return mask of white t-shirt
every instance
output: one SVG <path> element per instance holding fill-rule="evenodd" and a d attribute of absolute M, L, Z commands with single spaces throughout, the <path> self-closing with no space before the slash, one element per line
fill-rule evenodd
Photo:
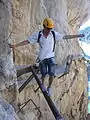
<path fill-rule="evenodd" d="M 41 36 L 39 41 L 41 46 L 39 48 L 39 58 L 41 61 L 47 58 L 55 57 L 54 56 L 55 52 L 53 52 L 54 42 L 54 38 L 52 33 L 51 30 L 49 34 L 46 39 L 46 36 L 45 38 L 42 32 L 41 33 L 40 32 Z M 30 37 L 29 36 L 27 40 L 31 43 L 29 44 L 33 44 L 38 42 L 38 38 L 39 32 L 35 32 L 37 33 L 33 33 Z M 63 35 L 55 31 L 54 30 L 55 34 L 55 40 L 58 41 L 62 39 Z"/>

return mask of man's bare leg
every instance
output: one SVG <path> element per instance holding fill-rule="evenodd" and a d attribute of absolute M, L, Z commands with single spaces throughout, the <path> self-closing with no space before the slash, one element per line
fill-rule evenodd
<path fill-rule="evenodd" d="M 42 76 L 41 78 L 42 82 L 43 86 L 44 85 L 45 79 L 46 78 Z"/>
<path fill-rule="evenodd" d="M 45 78 L 46 77 L 41 77 L 42 81 L 42 85 L 41 85 L 43 92 L 46 91 L 47 91 L 47 90 L 44 84 Z"/>
<path fill-rule="evenodd" d="M 48 94 L 50 97 L 52 93 L 52 91 L 51 87 L 54 77 L 55 76 L 49 76 L 49 84 L 47 88 Z"/>
<path fill-rule="evenodd" d="M 52 84 L 54 77 L 55 76 L 49 76 L 49 83 L 48 88 L 50 88 Z"/>

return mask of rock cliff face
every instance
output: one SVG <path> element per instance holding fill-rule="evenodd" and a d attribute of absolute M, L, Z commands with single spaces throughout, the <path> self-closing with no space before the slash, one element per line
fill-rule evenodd
<path fill-rule="evenodd" d="M 0 97 L 4 98 L 5 99 L 9 102 L 13 104 L 15 107 L 16 105 L 15 101 L 17 97 L 17 90 L 16 79 L 17 81 L 16 76 L 16 71 L 14 67 L 13 60 L 11 55 L 11 51 L 9 46 L 8 44 L 8 40 L 10 36 L 9 31 L 9 26 L 11 15 L 11 4 L 9 0 L 0 0 Z"/>
<path fill-rule="evenodd" d="M 53 18 L 55 22 L 55 29 L 63 34 L 76 34 L 79 27 L 82 23 L 82 22 L 88 18 L 89 10 L 89 1 L 87 1 L 83 0 L 84 1 L 79 0 L 77 3 L 77 0 L 75 1 L 63 0 L 56 0 L 58 1 L 52 0 L 47 1 L 43 0 L 37 0 L 37 2 L 36 2 L 32 0 L 22 1 L 18 1 L 18 0 L 13 3 L 12 14 L 12 18 L 10 26 L 10 32 L 12 32 L 11 37 L 12 43 L 18 43 L 18 41 L 24 41 L 22 40 L 27 39 L 28 36 L 32 34 L 32 32 L 36 31 L 42 28 L 42 26 L 41 24 L 43 20 L 46 16 L 49 16 Z M 67 54 L 71 54 L 76 55 L 81 53 L 77 40 L 73 39 L 74 40 L 65 40 L 58 43 L 57 42 L 56 51 L 56 61 L 61 64 L 63 60 L 64 59 L 69 55 Z M 20 47 L 15 49 L 15 60 L 17 64 L 23 64 L 32 63 L 32 58 L 34 63 L 35 63 L 36 53 L 36 45 L 30 46 L 30 45 L 28 46 Z M 28 56 L 27 54 L 28 52 Z"/>
<path fill-rule="evenodd" d="M 0 100 L 0 119 L 3 120 L 19 120 L 18 116 L 16 114 L 12 106 L 5 101 L 1 99 Z"/>
<path fill-rule="evenodd" d="M 55 29 L 63 34 L 77 34 L 79 28 L 83 21 L 84 22 L 89 16 L 89 11 L 90 1 L 88 0 L 34 0 L 12 0 L 14 1 L 6 0 L 0 0 L 0 54 L 0 79 L 5 86 L 6 81 L 13 83 L 16 78 L 15 72 L 10 54 L 10 50 L 6 39 L 10 38 L 8 39 L 12 43 L 17 43 L 20 41 L 22 41 L 28 37 L 33 32 L 38 30 L 42 28 L 41 22 L 42 23 L 44 17 L 49 16 L 53 18 L 55 22 Z M 85 120 L 85 119 L 87 112 L 87 95 L 86 97 L 87 80 L 86 67 L 83 60 L 81 58 L 80 60 L 76 60 L 72 63 L 69 75 L 64 76 L 60 79 L 55 79 L 54 83 L 53 84 L 53 96 L 52 98 L 54 101 L 59 110 L 66 120 L 81 120 L 79 119 Z M 61 65 L 66 58 L 69 54 L 73 54 L 75 56 L 80 55 L 81 51 L 77 39 L 72 39 L 74 40 L 63 40 L 56 45 L 56 55 L 55 57 L 57 62 Z M 14 49 L 14 55 L 15 64 L 19 65 L 35 63 L 37 49 L 39 45 L 26 45 L 28 46 L 19 47 Z M 29 99 L 30 95 L 38 105 L 40 108 L 43 114 L 43 120 L 52 120 L 54 119 L 46 103 L 39 90 L 37 97 L 35 94 L 32 90 L 33 86 L 28 86 L 20 95 L 20 101 L 23 102 Z M 39 114 L 35 111 L 29 112 L 29 116 L 32 120 L 37 119 L 38 119 L 37 114 Z M 3 91 L 4 95 L 2 94 L 0 95 L 2 96 L 10 102 L 13 101 L 13 97 L 7 97 L 5 93 Z M 16 88 L 14 86 L 13 88 L 15 91 L 13 92 L 13 96 L 15 95 Z M 31 107 L 32 110 L 31 104 L 27 109 Z M 9 64 L 12 66 L 8 66 Z M 7 71 L 9 72 L 5 72 L 5 70 Z M 7 91 L 7 95 L 9 94 Z M 3 65 L 2 63 L 3 60 Z M 28 112 L 27 115 L 28 117 Z"/>

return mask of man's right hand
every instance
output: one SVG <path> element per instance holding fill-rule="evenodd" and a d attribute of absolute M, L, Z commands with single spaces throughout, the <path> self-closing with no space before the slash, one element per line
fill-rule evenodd
<path fill-rule="evenodd" d="M 14 48 L 15 46 L 16 45 L 8 44 L 10 48 Z"/>
<path fill-rule="evenodd" d="M 25 45 L 29 44 L 29 41 L 27 40 L 25 40 L 17 44 L 11 45 L 13 44 L 9 44 L 9 47 L 12 48 L 13 48 Z"/>

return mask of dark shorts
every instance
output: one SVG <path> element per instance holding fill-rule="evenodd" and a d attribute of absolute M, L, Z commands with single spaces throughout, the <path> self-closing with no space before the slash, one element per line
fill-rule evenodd
<path fill-rule="evenodd" d="M 43 77 L 45 77 L 46 73 L 47 74 L 51 76 L 54 76 L 55 70 L 55 65 L 54 58 L 49 58 L 47 59 L 43 59 L 45 60 L 41 61 L 39 65 L 40 71 Z"/>

